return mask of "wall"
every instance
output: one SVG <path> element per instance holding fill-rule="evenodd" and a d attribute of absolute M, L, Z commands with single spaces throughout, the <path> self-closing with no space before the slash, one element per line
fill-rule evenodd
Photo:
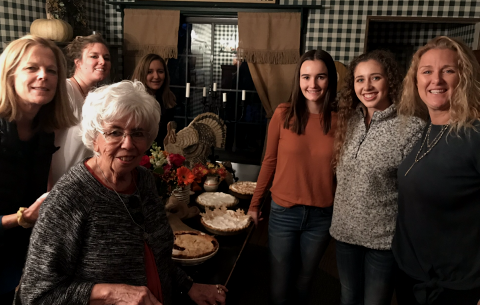
<path fill-rule="evenodd" d="M 367 16 L 388 16 L 433 17 L 480 18 L 480 1 L 474 0 L 431 0 L 427 1 L 419 0 L 398 1 L 386 0 L 327 0 L 323 1 L 297 0 L 280 0 L 280 4 L 322 4 L 326 9 L 310 10 L 306 40 L 306 49 L 322 48 L 330 53 L 334 59 L 344 63 L 348 62 L 363 51 Z"/>
<path fill-rule="evenodd" d="M 29 29 L 31 24 L 35 19 L 46 18 L 45 5 L 46 0 L 3 0 L 0 9 L 0 52 L 2 52 L 7 43 L 29 33 Z M 89 13 L 87 17 L 90 28 L 101 33 L 105 33 L 105 2 L 102 0 L 84 0 L 86 8 Z"/>
<path fill-rule="evenodd" d="M 306 37 L 306 50 L 321 47 L 330 53 L 336 60 L 347 63 L 355 56 L 363 52 L 366 26 L 365 22 L 367 16 L 392 16 L 435 17 L 480 18 L 480 0 L 403 0 L 397 1 L 387 0 L 279 0 L 281 5 L 309 5 L 313 4 L 325 6 L 324 8 L 310 11 Z M 44 1 L 32 0 L 4 0 L 3 5 L 0 9 L 0 42 L 4 43 L 17 38 L 27 33 L 31 22 L 35 19 L 44 17 Z M 116 11 L 116 6 L 107 4 L 102 0 L 86 0 L 87 6 L 96 12 L 89 16 L 89 22 L 100 32 L 104 32 L 109 43 L 117 45 L 122 43 L 121 13 Z M 134 0 L 123 0 L 131 3 Z M 101 14 L 102 9 L 105 13 Z"/>

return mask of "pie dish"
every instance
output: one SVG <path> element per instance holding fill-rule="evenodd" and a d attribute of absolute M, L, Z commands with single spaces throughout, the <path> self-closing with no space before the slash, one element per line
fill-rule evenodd
<path fill-rule="evenodd" d="M 239 200 L 233 196 L 232 195 L 220 192 L 206 192 L 199 195 L 196 200 L 197 203 L 206 208 L 220 208 L 221 206 L 230 207 L 237 205 Z"/>
<path fill-rule="evenodd" d="M 231 184 L 229 187 L 230 190 L 236 193 L 244 195 L 253 195 L 257 184 L 257 182 L 245 181 L 241 181 Z"/>
<path fill-rule="evenodd" d="M 174 234 L 175 238 L 172 253 L 172 257 L 178 259 L 191 259 L 204 258 L 215 253 L 218 249 L 219 245 L 217 240 L 213 237 L 204 233 L 197 231 L 175 231 Z"/>
<path fill-rule="evenodd" d="M 201 217 L 201 222 L 205 229 L 212 233 L 219 235 L 234 235 L 239 233 L 248 228 L 251 222 L 250 216 L 245 214 L 243 210 L 237 209 L 237 211 L 229 210 L 224 206 L 220 208 L 216 208 L 213 210 L 207 208 L 205 213 L 200 213 Z"/>

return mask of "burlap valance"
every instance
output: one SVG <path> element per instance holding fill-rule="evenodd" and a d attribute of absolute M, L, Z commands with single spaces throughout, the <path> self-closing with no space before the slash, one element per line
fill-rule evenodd
<path fill-rule="evenodd" d="M 299 60 L 300 39 L 301 31 L 300 27 L 301 23 L 301 17 L 300 13 L 246 13 L 238 12 L 239 48 L 240 56 L 249 63 L 270 64 L 294 64 Z"/>
<path fill-rule="evenodd" d="M 162 10 L 130 9 L 125 9 L 124 22 L 124 34 L 125 78 L 130 75 L 139 59 L 145 54 L 154 53 L 159 55 L 165 59 L 173 58 L 177 58 L 178 51 L 177 49 L 179 25 L 180 17 L 180 11 L 170 10 L 166 11 Z"/>

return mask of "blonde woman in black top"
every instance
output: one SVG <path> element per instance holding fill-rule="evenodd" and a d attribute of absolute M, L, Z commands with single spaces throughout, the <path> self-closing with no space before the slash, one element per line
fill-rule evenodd
<path fill-rule="evenodd" d="M 399 305 L 426 304 L 450 304 L 463 305 L 476 304 L 480 298 L 480 129 L 479 113 L 480 109 L 480 67 L 471 50 L 464 43 L 442 35 L 432 40 L 416 52 L 404 83 L 404 89 L 399 108 L 401 115 L 414 115 L 429 121 L 421 139 L 400 166 L 398 172 L 399 194 L 399 205 L 397 225 L 392 248 L 400 270 L 397 282 L 396 293 Z"/>

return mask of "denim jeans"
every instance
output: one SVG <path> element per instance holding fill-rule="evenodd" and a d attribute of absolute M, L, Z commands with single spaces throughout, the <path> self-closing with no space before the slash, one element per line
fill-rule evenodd
<path fill-rule="evenodd" d="M 336 241 L 336 250 L 337 264 L 341 286 L 341 305 L 390 305 L 392 298 L 394 288 L 395 268 L 396 264 L 393 254 L 391 250 L 375 250 L 360 246 Z"/>
<path fill-rule="evenodd" d="M 285 208 L 278 205 L 272 199 L 269 221 L 269 243 L 271 274 L 271 300 L 274 305 L 287 304 L 308 304 L 311 282 L 331 238 L 329 232 L 331 222 L 333 207 L 322 208 L 307 206 L 295 206 L 291 208 Z"/>

